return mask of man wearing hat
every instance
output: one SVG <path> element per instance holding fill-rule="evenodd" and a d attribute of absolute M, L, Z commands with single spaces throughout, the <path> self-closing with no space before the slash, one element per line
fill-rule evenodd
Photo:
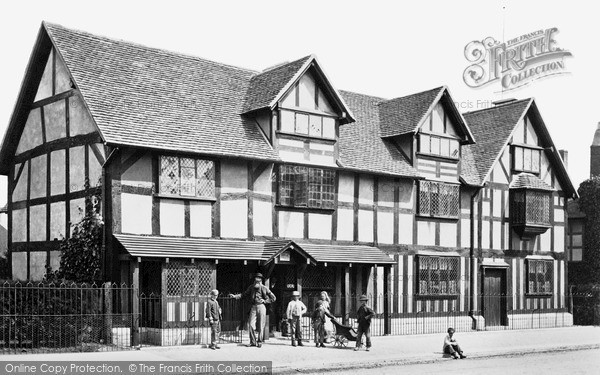
<path fill-rule="evenodd" d="M 215 289 L 210 292 L 210 300 L 208 300 L 206 308 L 206 317 L 209 321 L 211 328 L 211 343 L 209 347 L 214 350 L 219 349 L 218 342 L 220 334 L 221 329 L 222 311 L 217 300 L 219 292 Z"/>
<path fill-rule="evenodd" d="M 254 276 L 254 283 L 247 288 L 245 292 L 238 294 L 229 294 L 232 298 L 239 299 L 243 297 L 248 299 L 251 305 L 251 308 L 248 322 L 249 326 L 250 346 L 255 346 L 259 348 L 262 346 L 264 329 L 266 324 L 266 309 L 265 304 L 276 302 L 276 297 L 267 287 L 262 284 L 263 275 L 257 272 Z M 258 332 L 257 336 L 254 330 L 255 328 Z"/>
<path fill-rule="evenodd" d="M 292 296 L 292 300 L 288 304 L 286 312 L 286 315 L 291 327 L 291 334 L 292 346 L 296 346 L 296 341 L 298 342 L 298 346 L 303 346 L 302 340 L 301 321 L 302 315 L 306 313 L 307 309 L 303 302 L 299 300 L 300 296 L 299 291 L 293 291 Z"/>
<path fill-rule="evenodd" d="M 370 328 L 371 320 L 375 313 L 374 310 L 367 306 L 368 299 L 366 295 L 361 295 L 360 300 L 361 304 L 357 312 L 357 316 L 358 326 L 356 346 L 353 350 L 358 351 L 362 345 L 362 337 L 364 333 L 366 340 L 366 351 L 370 351 L 371 345 Z"/>

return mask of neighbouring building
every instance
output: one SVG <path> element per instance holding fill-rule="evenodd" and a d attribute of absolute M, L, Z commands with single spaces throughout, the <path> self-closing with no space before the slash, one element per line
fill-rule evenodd
<path fill-rule="evenodd" d="M 80 219 L 86 196 L 100 191 L 106 229 L 103 273 L 106 280 L 135 284 L 143 291 L 167 294 L 160 320 L 183 321 L 197 314 L 198 305 L 185 302 L 184 296 L 206 294 L 215 287 L 225 294 L 245 289 L 250 275 L 260 269 L 279 300 L 270 319 L 273 330 L 292 291 L 300 288 L 306 296 L 324 290 L 337 297 L 364 293 L 387 296 L 373 302 L 388 324 L 426 312 L 436 313 L 445 325 L 444 313 L 469 311 L 458 320 L 462 329 L 512 325 L 536 312 L 551 322 L 565 309 L 567 201 L 577 195 L 533 99 L 503 101 L 486 110 L 460 114 L 446 86 L 391 100 L 337 90 L 313 55 L 258 72 L 43 23 L 0 152 L 0 173 L 8 175 L 9 255 L 14 279 L 41 279 L 46 265 L 58 267 L 58 239 L 70 235 L 70 224 Z M 333 298 L 332 311 L 344 317 L 356 310 L 353 298 Z"/>

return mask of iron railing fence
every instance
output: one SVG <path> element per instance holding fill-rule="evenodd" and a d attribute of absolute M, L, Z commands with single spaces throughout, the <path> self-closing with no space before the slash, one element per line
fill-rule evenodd
<path fill-rule="evenodd" d="M 136 289 L 125 285 L 60 283 L 6 282 L 0 284 L 0 354 L 13 353 L 104 351 L 131 348 L 135 324 L 139 317 L 132 313 L 131 306 Z"/>
<path fill-rule="evenodd" d="M 158 345 L 162 346 L 179 345 L 188 345 L 211 344 L 211 328 L 206 316 L 207 301 L 211 298 L 207 295 L 193 296 L 173 296 L 165 294 L 158 294 L 152 293 L 147 295 L 142 293 L 140 297 L 140 321 L 139 328 L 141 345 Z M 243 301 L 228 297 L 219 297 L 218 301 L 222 311 L 220 342 L 241 343 L 249 306 Z"/>
<path fill-rule="evenodd" d="M 204 345 L 210 343 L 211 331 L 206 315 L 207 295 L 172 296 L 167 294 L 145 294 L 130 286 L 110 284 L 59 284 L 6 282 L 0 285 L 0 353 L 94 351 L 122 350 L 141 345 Z M 476 295 L 477 309 L 470 310 L 465 296 L 423 296 L 402 294 L 368 295 L 368 305 L 376 310 L 371 325 L 372 336 L 444 333 L 451 326 L 458 331 L 530 329 L 570 326 L 574 324 L 599 324 L 583 319 L 600 310 L 598 300 L 591 292 L 565 295 Z M 242 343 L 248 341 L 247 322 L 250 306 L 247 301 L 226 297 L 219 297 L 223 318 L 221 325 L 220 342 Z M 340 324 L 357 328 L 356 310 L 360 306 L 359 295 L 330 295 L 329 310 Z M 320 298 L 320 293 L 307 293 L 301 297 L 308 310 L 302 320 L 303 339 L 311 341 L 315 338 L 311 316 Z M 269 330 L 284 337 L 290 333 L 286 318 L 278 313 L 289 301 L 277 301 L 269 308 Z M 335 338 L 334 324 L 326 323 L 330 341 Z"/>

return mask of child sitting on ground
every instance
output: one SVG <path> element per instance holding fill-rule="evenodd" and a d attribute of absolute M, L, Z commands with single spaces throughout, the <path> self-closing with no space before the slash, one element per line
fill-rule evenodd
<path fill-rule="evenodd" d="M 455 331 L 454 328 L 448 328 L 448 334 L 444 340 L 443 353 L 452 355 L 453 359 L 458 359 L 458 358 L 462 359 L 466 358 L 463 352 L 455 338 L 453 336 Z"/>

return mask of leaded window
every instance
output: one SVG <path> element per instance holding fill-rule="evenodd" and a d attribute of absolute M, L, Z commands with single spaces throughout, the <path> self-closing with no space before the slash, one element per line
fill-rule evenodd
<path fill-rule="evenodd" d="M 215 267 L 214 263 L 206 262 L 187 263 L 180 261 L 171 261 L 165 265 L 166 294 L 169 296 L 189 296 L 208 295 L 214 287 L 215 273 Z"/>
<path fill-rule="evenodd" d="M 209 160 L 171 156 L 160 156 L 159 194 L 186 196 L 195 197 L 206 197 L 213 198 L 215 195 L 215 173 L 214 162 Z"/>
<path fill-rule="evenodd" d="M 439 217 L 458 218 L 459 212 L 459 194 L 460 192 L 459 185 L 430 181 L 419 181 L 419 214 L 427 216 Z"/>
<path fill-rule="evenodd" d="M 459 293 L 460 267 L 459 257 L 449 256 L 418 256 L 418 294 L 423 295 L 455 295 Z"/>
<path fill-rule="evenodd" d="M 512 191 L 511 212 L 512 223 L 516 225 L 537 225 L 550 226 L 550 206 L 551 196 L 550 192 L 524 189 Z"/>
<path fill-rule="evenodd" d="M 541 260 L 527 259 L 527 280 L 528 284 L 527 289 L 527 294 L 552 294 L 553 286 L 553 260 Z"/>
<path fill-rule="evenodd" d="M 426 154 L 445 157 L 449 158 L 458 159 L 460 155 L 460 148 L 458 140 L 451 138 L 444 137 L 428 134 L 421 133 L 419 136 L 419 152 Z"/>
<path fill-rule="evenodd" d="M 316 208 L 334 209 L 335 196 L 335 171 L 317 168 L 312 168 L 304 166 L 285 166 L 280 166 L 279 173 L 279 204 L 285 206 Z"/>
<path fill-rule="evenodd" d="M 288 110 L 281 110 L 280 115 L 281 119 L 280 130 L 284 132 L 314 137 L 331 139 L 335 139 L 335 118 L 318 114 L 306 113 Z"/>

